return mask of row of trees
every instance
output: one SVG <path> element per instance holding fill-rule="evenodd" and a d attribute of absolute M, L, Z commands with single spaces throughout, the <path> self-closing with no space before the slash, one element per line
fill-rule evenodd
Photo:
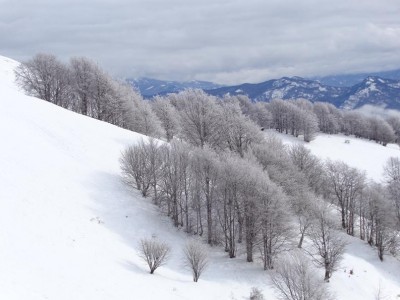
<path fill-rule="evenodd" d="M 312 103 L 307 100 L 285 100 L 275 99 L 268 103 L 262 102 L 252 103 L 247 96 L 226 96 L 221 99 L 210 96 L 199 90 L 189 90 L 163 97 L 156 97 L 151 101 L 144 101 L 140 95 L 125 83 L 113 79 L 94 62 L 84 57 L 74 57 L 66 64 L 58 60 L 53 54 L 38 54 L 30 60 L 23 63 L 16 69 L 16 81 L 28 94 L 82 114 L 148 135 L 169 141 L 175 137 L 183 138 L 193 144 L 202 146 L 207 143 L 210 147 L 237 148 L 242 151 L 241 147 L 246 147 L 246 138 L 255 137 L 257 128 L 273 128 L 280 132 L 302 137 L 307 142 L 311 141 L 318 131 L 331 134 L 340 132 L 373 140 L 384 145 L 390 142 L 398 142 L 400 135 L 400 117 L 391 117 L 385 120 L 374 117 L 368 117 L 355 111 L 341 111 L 331 104 L 323 102 Z M 235 134 L 242 134 L 229 140 L 221 140 L 219 132 L 230 129 Z M 250 126 L 248 120 L 253 121 Z"/>
<path fill-rule="evenodd" d="M 368 182 L 364 173 L 342 162 L 328 160 L 323 164 L 302 145 L 292 146 L 289 152 L 290 157 L 301 173 L 307 178 L 310 188 L 329 202 L 335 205 L 339 213 L 340 222 L 342 229 L 352 236 L 359 234 L 360 239 L 365 240 L 372 246 L 376 246 L 379 257 L 382 261 L 385 253 L 396 254 L 399 250 L 400 242 L 399 237 L 400 223 L 399 196 L 398 192 L 400 183 L 396 174 L 400 174 L 400 161 L 396 158 L 390 158 L 384 169 L 384 174 L 386 178 L 386 184 L 384 185 L 373 182 Z M 308 219 L 303 217 L 299 222 L 304 224 L 303 229 L 307 231 Z"/>
<path fill-rule="evenodd" d="M 185 232 L 204 236 L 210 245 L 221 244 L 231 258 L 236 257 L 239 245 L 243 245 L 248 262 L 254 261 L 254 252 L 258 250 L 261 255 L 265 269 L 273 268 L 276 255 L 283 250 L 292 248 L 298 235 L 297 245 L 300 249 L 306 236 L 313 246 L 306 246 L 312 257 L 325 257 L 321 264 L 326 270 L 326 281 L 330 277 L 337 264 L 344 246 L 337 234 L 337 223 L 350 235 L 355 235 L 357 231 L 362 239 L 377 247 L 379 257 L 383 260 L 383 255 L 388 252 L 395 253 L 398 244 L 396 224 L 399 212 L 395 213 L 398 205 L 390 196 L 390 190 L 385 186 L 366 182 L 365 175 L 341 162 L 327 162 L 323 164 L 306 149 L 302 146 L 293 146 L 288 152 L 275 138 L 251 146 L 242 158 L 238 152 L 225 150 L 218 153 L 206 145 L 202 148 L 176 141 L 166 144 L 159 144 L 151 138 L 148 143 L 142 141 L 126 150 L 121 159 L 121 165 L 128 182 L 140 190 L 144 196 L 149 197 L 172 219 L 175 226 L 184 228 Z M 339 211 L 339 219 L 332 221 L 332 213 L 325 207 L 326 203 L 332 203 Z M 327 244 L 337 247 L 338 258 L 334 258 L 332 250 L 324 248 Z"/>
<path fill-rule="evenodd" d="M 208 147 L 201 148 L 174 141 L 170 144 L 158 145 L 153 139 L 148 143 L 142 142 L 127 149 L 123 154 L 121 161 L 122 169 L 127 176 L 127 180 L 140 190 L 144 196 L 152 196 L 155 203 L 171 217 L 175 226 L 182 226 L 186 232 L 206 237 L 207 242 L 212 245 L 223 244 L 231 259 L 237 255 L 238 243 L 246 242 L 247 261 L 252 261 L 255 247 L 261 251 L 265 269 L 273 268 L 273 258 L 280 249 L 288 246 L 291 228 L 284 194 L 268 177 L 257 164 L 255 160 L 248 158 L 243 159 L 229 152 L 224 152 L 218 155 Z"/>
<path fill-rule="evenodd" d="M 20 64 L 15 71 L 17 84 L 31 95 L 81 114 L 85 115 L 128 129 L 147 134 L 154 134 L 159 127 L 153 112 L 148 103 L 144 101 L 141 96 L 125 83 L 113 79 L 94 62 L 84 57 L 76 57 L 71 59 L 68 64 L 64 64 L 53 55 L 47 54 L 38 54 L 28 61 Z"/>
<path fill-rule="evenodd" d="M 171 249 L 168 243 L 159 240 L 155 238 L 144 238 L 140 240 L 139 249 L 139 255 L 146 263 L 149 268 L 150 274 L 154 274 L 156 270 L 167 262 Z M 204 244 L 196 240 L 188 241 L 183 249 L 184 258 L 183 261 L 185 266 L 192 271 L 193 281 L 197 282 L 208 265 L 208 251 Z"/>
<path fill-rule="evenodd" d="M 203 119 L 208 121 L 209 128 L 217 130 L 220 126 L 219 109 L 226 110 L 235 103 L 235 109 L 239 108 L 244 117 L 246 117 L 262 128 L 272 128 L 282 133 L 290 134 L 297 137 L 301 136 L 307 142 L 313 140 L 318 132 L 322 132 L 330 134 L 343 133 L 347 135 L 353 135 L 375 141 L 385 146 L 391 142 L 398 142 L 400 135 L 400 118 L 393 116 L 387 119 L 367 116 L 356 111 L 343 111 L 328 103 L 322 102 L 311 103 L 310 101 L 302 99 L 296 100 L 285 100 L 275 99 L 268 103 L 264 102 L 251 102 L 247 96 L 226 96 L 220 99 L 210 96 L 199 90 L 188 90 L 175 94 L 171 94 L 164 97 L 156 97 L 151 102 L 154 110 L 161 121 L 163 135 L 168 141 L 174 136 L 182 136 L 188 138 L 186 131 L 196 129 L 185 126 L 186 119 L 195 117 L 186 113 L 199 99 L 203 99 L 202 107 L 209 113 L 203 113 Z"/>

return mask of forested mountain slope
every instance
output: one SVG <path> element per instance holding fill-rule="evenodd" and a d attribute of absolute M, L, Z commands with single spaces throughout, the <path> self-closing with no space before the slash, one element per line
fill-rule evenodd
<path fill-rule="evenodd" d="M 146 137 L 88 117 L 74 113 L 39 99 L 26 96 L 14 85 L 13 70 L 18 63 L 0 56 L 0 197 L 0 298 L 5 299 L 174 299 L 244 299 L 249 297 L 252 286 L 259 287 L 267 300 L 276 298 L 269 284 L 268 272 L 263 271 L 259 262 L 246 263 L 242 252 L 234 259 L 229 259 L 224 251 L 217 247 L 210 249 L 210 265 L 198 283 L 193 283 L 190 272 L 182 266 L 182 248 L 188 236 L 172 226 L 170 219 L 163 217 L 149 199 L 142 198 L 137 191 L 129 188 L 122 183 L 119 159 L 122 149 Z M 397 299 L 400 294 L 400 263 L 392 257 L 387 257 L 384 262 L 380 262 L 374 250 L 356 238 L 349 238 L 350 243 L 339 271 L 334 274 L 329 285 L 338 299 L 375 299 L 379 288 L 386 299 Z M 168 242 L 172 249 L 169 261 L 153 275 L 148 274 L 146 266 L 137 253 L 139 238 L 157 236 Z M 350 269 L 354 271 L 353 275 L 348 274 Z"/>

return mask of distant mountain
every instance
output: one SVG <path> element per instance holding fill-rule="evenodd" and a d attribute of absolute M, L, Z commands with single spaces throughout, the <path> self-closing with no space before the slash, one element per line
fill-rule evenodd
<path fill-rule="evenodd" d="M 350 87 L 357 84 L 362 82 L 366 78 L 371 76 L 376 77 L 386 78 L 387 79 L 400 80 L 400 69 L 395 70 L 379 72 L 365 73 L 355 74 L 341 75 L 337 75 L 321 77 L 315 77 L 310 79 L 315 80 L 319 80 L 322 84 L 331 86 L 344 87 Z"/>
<path fill-rule="evenodd" d="M 338 86 L 325 84 L 320 80 L 314 80 L 297 77 L 285 77 L 278 79 L 269 80 L 261 83 L 253 84 L 248 83 L 232 86 L 222 86 L 211 82 L 201 81 L 177 82 L 179 81 L 164 81 L 150 78 L 130 79 L 126 80 L 133 86 L 136 87 L 145 98 L 150 98 L 156 95 L 165 95 L 169 93 L 175 93 L 188 88 L 197 88 L 205 90 L 209 94 L 221 97 L 227 94 L 232 95 L 246 95 L 251 99 L 255 101 L 269 101 L 276 98 L 285 99 L 295 99 L 302 98 L 307 99 L 313 102 L 318 101 L 323 101 L 331 103 L 336 106 L 347 109 L 357 108 L 367 104 L 376 105 L 394 109 L 400 109 L 400 79 L 390 79 L 377 76 L 369 76 L 350 86 Z M 396 71 L 384 72 L 395 77 Z M 343 78 L 344 75 L 336 78 Z"/>
<path fill-rule="evenodd" d="M 339 104 L 341 95 L 347 90 L 347 88 L 335 87 L 324 85 L 317 81 L 310 80 L 299 77 L 284 77 L 280 79 L 275 79 L 256 84 L 245 84 L 228 87 L 223 87 L 207 91 L 209 94 L 222 97 L 227 94 L 234 95 L 246 95 L 254 101 L 268 101 L 276 98 L 285 99 L 293 99 L 304 98 L 313 101 L 327 101 L 335 104 Z"/>
<path fill-rule="evenodd" d="M 349 109 L 357 108 L 367 104 L 383 106 L 387 108 L 400 109 L 400 80 L 385 79 L 380 77 L 372 76 L 365 78 L 362 82 L 349 87 L 337 87 L 325 85 L 318 81 L 305 79 L 300 77 L 285 77 L 256 84 L 243 84 L 235 86 L 223 87 L 205 91 L 210 94 L 221 97 L 227 94 L 232 95 L 246 95 L 254 101 L 269 101 L 276 98 L 285 99 L 294 99 L 303 98 L 312 101 L 322 101 L 329 102 L 338 107 Z"/>
<path fill-rule="evenodd" d="M 351 87 L 346 94 L 341 97 L 344 101 L 341 105 L 342 108 L 349 109 L 357 108 L 367 104 L 394 109 L 400 109 L 400 80 L 385 79 L 377 76 L 369 76 L 362 81 L 362 82 Z"/>
<path fill-rule="evenodd" d="M 222 86 L 211 82 L 201 81 L 190 81 L 186 82 L 170 81 L 166 81 L 149 78 L 139 78 L 137 79 L 128 79 L 126 81 L 139 90 L 143 97 L 148 98 L 158 95 L 164 95 L 170 93 L 174 93 L 190 88 L 196 88 L 205 90 L 214 89 Z"/>

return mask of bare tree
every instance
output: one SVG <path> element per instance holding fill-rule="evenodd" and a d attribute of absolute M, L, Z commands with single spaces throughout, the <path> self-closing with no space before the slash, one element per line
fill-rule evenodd
<path fill-rule="evenodd" d="M 141 133 L 145 135 L 154 137 L 158 138 L 162 136 L 162 129 L 160 121 L 156 115 L 151 108 L 150 104 L 143 100 L 140 96 L 140 99 L 136 99 L 134 103 L 134 109 L 132 123 L 131 121 L 132 126 L 131 130 Z"/>
<path fill-rule="evenodd" d="M 163 148 L 162 155 L 163 165 L 162 163 L 161 178 L 162 193 L 163 192 L 167 207 L 167 213 L 173 220 L 176 227 L 185 225 L 188 232 L 190 231 L 189 218 L 190 213 L 189 210 L 189 187 L 191 178 L 191 174 L 189 173 L 190 159 L 189 153 L 191 149 L 189 148 L 187 144 L 174 140 L 169 145 Z"/>
<path fill-rule="evenodd" d="M 201 275 L 207 267 L 208 263 L 208 251 L 205 245 L 200 242 L 195 240 L 191 240 L 186 244 L 184 249 L 185 261 L 185 266 L 191 269 L 193 277 L 193 282 L 197 282 Z"/>
<path fill-rule="evenodd" d="M 124 83 L 119 82 L 113 79 L 94 62 L 85 57 L 75 57 L 70 60 L 69 69 L 71 76 L 71 99 L 73 100 L 74 110 L 82 114 L 119 126 L 126 128 L 131 129 L 131 122 L 133 118 L 133 108 L 134 102 L 141 98 L 131 87 Z"/>
<path fill-rule="evenodd" d="M 316 275 L 314 270 L 310 266 L 310 262 L 301 253 L 296 251 L 294 253 L 285 255 L 278 261 L 274 272 L 271 272 L 271 281 L 274 288 L 279 294 L 279 299 L 286 300 L 327 300 L 332 298 L 327 289 L 327 288 Z"/>
<path fill-rule="evenodd" d="M 263 300 L 265 299 L 263 293 L 262 295 L 262 291 L 256 287 L 253 287 L 251 290 L 249 300 Z"/>
<path fill-rule="evenodd" d="M 146 262 L 150 270 L 150 274 L 153 274 L 156 269 L 166 263 L 170 251 L 170 247 L 165 242 L 159 241 L 154 238 L 148 239 L 150 238 L 144 238 L 140 240 L 139 250 L 139 254 L 142 259 Z"/>
<path fill-rule="evenodd" d="M 136 145 L 132 145 L 123 151 L 120 159 L 120 163 L 121 169 L 125 177 L 126 182 L 131 185 L 136 187 L 139 191 L 142 189 L 142 179 L 144 175 L 144 171 L 142 167 L 141 162 L 143 160 L 142 155 L 140 148 Z"/>
<path fill-rule="evenodd" d="M 285 130 L 287 134 L 288 132 L 287 127 L 288 127 L 287 123 L 288 107 L 287 103 L 283 100 L 279 99 L 275 99 L 270 102 L 268 106 L 268 110 L 271 112 L 272 118 L 272 125 L 278 132 L 283 133 Z"/>
<path fill-rule="evenodd" d="M 219 221 L 224 237 L 225 250 L 229 255 L 230 259 L 236 257 L 238 230 L 238 217 L 239 219 L 238 211 L 241 206 L 240 191 L 244 173 L 242 168 L 244 161 L 237 156 L 230 153 L 228 153 L 222 157 L 218 188 L 219 196 L 219 200 L 217 203 L 217 212 Z"/>
<path fill-rule="evenodd" d="M 384 176 L 386 180 L 389 197 L 392 201 L 397 220 L 397 229 L 400 229 L 400 160 L 396 157 L 389 158 L 384 167 Z"/>
<path fill-rule="evenodd" d="M 356 201 L 359 200 L 362 190 L 365 184 L 365 174 L 354 168 L 349 167 L 348 165 L 340 161 L 333 162 L 331 161 L 327 161 L 325 170 L 328 182 L 328 188 L 331 194 L 336 199 L 340 209 L 342 228 L 346 229 L 349 235 L 354 235 Z"/>
<path fill-rule="evenodd" d="M 181 134 L 186 141 L 194 145 L 202 148 L 206 145 L 212 148 L 217 148 L 220 143 L 220 128 L 219 119 L 220 113 L 219 112 L 220 108 L 217 104 L 214 97 L 209 96 L 200 90 L 187 90 L 180 93 L 176 96 L 176 102 L 178 110 L 180 113 L 180 118 L 182 126 Z"/>
<path fill-rule="evenodd" d="M 88 59 L 84 57 L 75 57 L 70 60 L 70 69 L 72 77 L 72 81 L 71 83 L 73 91 L 73 95 L 76 99 L 77 103 L 77 111 L 85 115 L 91 115 L 91 108 L 94 104 L 93 94 L 95 89 L 94 84 L 94 73 L 99 70 L 96 64 Z"/>
<path fill-rule="evenodd" d="M 323 166 L 319 159 L 315 155 L 311 154 L 311 151 L 301 144 L 294 144 L 288 149 L 288 153 L 293 163 L 297 168 L 300 172 L 304 174 L 308 182 L 308 184 L 316 193 L 321 194 L 322 192 L 322 186 L 324 183 L 324 177 L 321 175 L 324 173 Z"/>
<path fill-rule="evenodd" d="M 215 230 L 216 224 L 215 220 L 216 208 L 215 210 L 216 202 L 216 195 L 217 183 L 219 179 L 219 169 L 218 158 L 215 152 L 207 146 L 203 148 L 198 148 L 193 151 L 191 169 L 195 178 L 194 180 L 198 182 L 199 192 L 197 196 L 199 201 L 203 199 L 205 210 L 205 215 L 207 227 L 207 244 L 215 244 L 216 242 Z M 202 217 L 198 215 L 199 220 L 200 222 Z"/>
<path fill-rule="evenodd" d="M 164 129 L 165 135 L 168 143 L 178 134 L 179 130 L 179 120 L 177 117 L 178 112 L 177 111 L 168 98 L 156 97 L 153 102 L 152 107 L 155 113 L 159 119 L 161 123 L 162 128 Z"/>
<path fill-rule="evenodd" d="M 353 111 L 347 111 L 343 112 L 343 120 L 342 124 L 341 131 L 347 135 L 354 135 L 357 137 L 361 137 L 368 138 L 369 132 L 368 123 L 365 116 L 360 113 L 361 112 Z"/>
<path fill-rule="evenodd" d="M 388 183 L 394 182 L 395 181 L 399 181 L 400 183 L 400 161 L 398 157 L 390 157 L 387 161 L 384 167 L 384 175 L 387 182 Z"/>
<path fill-rule="evenodd" d="M 145 142 L 142 138 L 138 143 L 127 148 L 122 154 L 120 161 L 121 168 L 126 179 L 129 184 L 133 184 L 137 189 L 141 191 L 143 197 L 148 197 L 151 187 L 153 187 L 154 196 L 157 198 L 157 190 L 159 173 L 161 172 L 161 152 L 156 141 L 151 139 L 149 142 Z"/>
<path fill-rule="evenodd" d="M 376 183 L 372 183 L 368 186 L 366 199 L 368 203 L 369 220 L 367 228 L 367 240 L 370 245 L 377 247 L 378 256 L 382 262 L 385 254 L 389 252 L 395 255 L 399 248 L 399 241 L 398 232 L 395 230 L 396 226 L 396 213 L 394 210 L 387 191 L 382 185 Z"/>
<path fill-rule="evenodd" d="M 261 127 L 264 128 L 270 128 L 272 119 L 272 117 L 271 113 L 267 110 L 266 103 L 264 102 L 257 102 L 253 104 L 254 111 L 252 113 L 249 117 L 257 124 Z"/>
<path fill-rule="evenodd" d="M 398 144 L 400 143 L 400 118 L 397 116 L 391 116 L 385 121 L 391 126 L 394 131 L 396 138 L 395 142 Z"/>
<path fill-rule="evenodd" d="M 318 124 L 320 131 L 325 133 L 332 134 L 337 133 L 339 130 L 339 117 L 340 113 L 338 109 L 336 107 L 329 103 L 323 102 L 315 102 L 313 108 L 313 110 L 318 120 Z"/>
<path fill-rule="evenodd" d="M 324 280 L 328 281 L 332 274 L 337 268 L 341 260 L 347 243 L 337 230 L 334 223 L 329 215 L 328 209 L 325 204 L 321 203 L 321 207 L 317 213 L 316 219 L 311 228 L 309 235 L 311 241 L 311 245 L 310 249 L 306 249 L 306 251 L 311 257 L 316 266 L 319 267 L 324 268 L 325 272 Z"/>
<path fill-rule="evenodd" d="M 315 138 L 316 134 L 318 131 L 318 122 L 317 118 L 313 112 L 302 110 L 301 120 L 301 127 L 303 135 L 303 138 L 305 142 L 309 142 L 313 140 Z"/>
<path fill-rule="evenodd" d="M 227 148 L 231 151 L 238 153 L 242 158 L 252 144 L 259 143 L 264 139 L 259 128 L 247 117 L 243 115 L 240 109 L 239 103 L 235 102 L 222 103 L 222 108 L 220 117 L 221 121 L 221 130 L 220 134 L 223 144 L 223 148 Z"/>
<path fill-rule="evenodd" d="M 16 68 L 15 72 L 17 84 L 26 91 L 29 95 L 37 97 L 44 100 L 67 108 L 69 105 L 69 99 L 68 99 L 70 75 L 66 66 L 62 63 L 53 55 L 40 53 L 34 56 L 31 60 L 22 63 Z"/>
<path fill-rule="evenodd" d="M 281 190 L 273 183 L 268 180 L 265 180 L 265 184 L 261 187 L 260 196 L 260 201 L 258 209 L 260 214 L 258 227 L 260 228 L 261 234 L 260 248 L 261 258 L 263 262 L 264 270 L 273 269 L 275 259 L 277 254 L 292 247 L 292 241 L 293 233 L 289 218 L 289 208 L 285 201 L 285 197 Z"/>

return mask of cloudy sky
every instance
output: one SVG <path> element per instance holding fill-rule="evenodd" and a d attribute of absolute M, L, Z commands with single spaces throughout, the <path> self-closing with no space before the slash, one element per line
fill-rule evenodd
<path fill-rule="evenodd" d="M 118 77 L 132 77 L 147 76 L 161 79 L 186 80 L 198 79 L 227 84 L 262 81 L 283 76 L 309 76 L 400 69 L 400 0 L 199 0 L 104 0 L 100 1 L 86 0 L 0 0 L 0 54 L 19 60 L 26 60 L 38 52 L 53 53 L 66 62 L 71 56 L 87 56 L 98 62 L 103 68 Z"/>

